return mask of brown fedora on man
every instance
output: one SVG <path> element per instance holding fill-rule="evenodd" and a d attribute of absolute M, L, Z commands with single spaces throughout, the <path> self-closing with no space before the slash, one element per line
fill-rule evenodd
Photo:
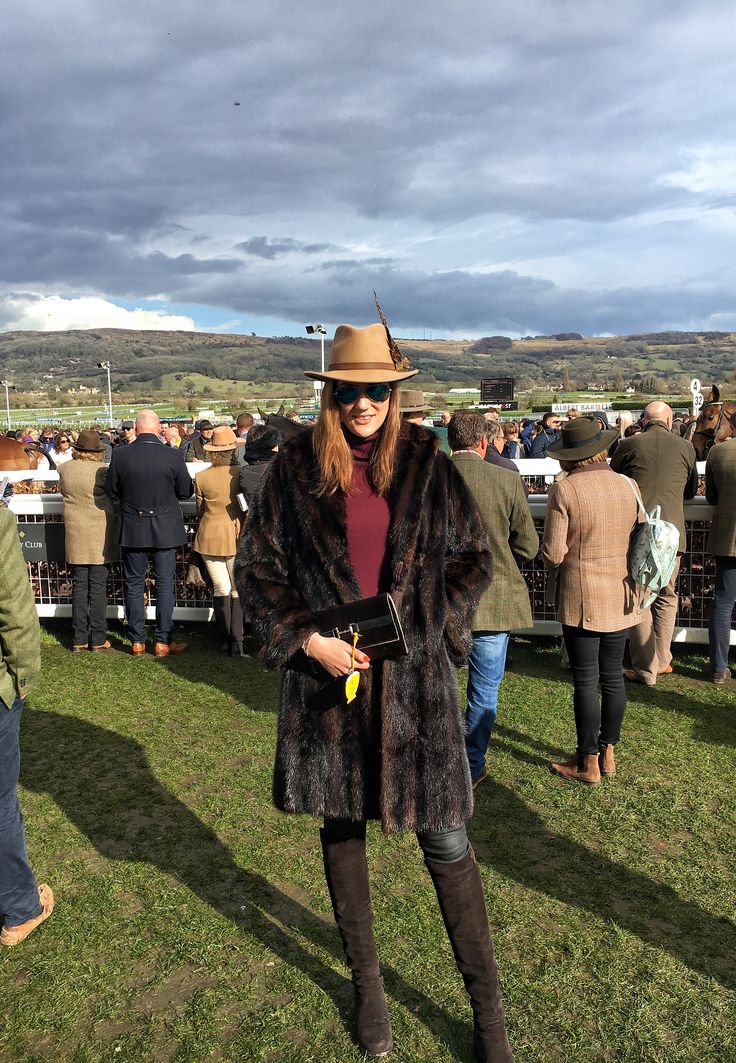
<path fill-rule="evenodd" d="M 402 414 L 413 413 L 426 413 L 432 408 L 424 402 L 424 393 L 419 390 L 401 388 L 399 397 L 400 401 L 400 411 Z"/>
<path fill-rule="evenodd" d="M 376 323 L 363 328 L 342 324 L 337 327 L 331 347 L 328 370 L 323 373 L 318 371 L 305 371 L 305 376 L 319 380 L 336 380 L 352 383 L 391 383 L 400 381 L 416 375 L 419 370 L 403 368 L 403 362 L 392 351 L 387 330 L 383 324 Z"/>

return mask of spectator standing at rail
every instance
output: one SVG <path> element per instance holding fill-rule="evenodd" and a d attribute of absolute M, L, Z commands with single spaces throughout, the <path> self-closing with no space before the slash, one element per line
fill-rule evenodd
<path fill-rule="evenodd" d="M 11 946 L 19 943 L 52 914 L 54 903 L 53 891 L 46 883 L 38 886 L 28 860 L 25 833 L 17 795 L 20 761 L 19 728 L 25 700 L 40 671 L 40 632 L 33 594 L 19 543 L 16 518 L 0 504 L 0 926 L 0 945 Z"/>
<path fill-rule="evenodd" d="M 473 495 L 488 531 L 492 563 L 492 582 L 482 595 L 472 623 L 473 641 L 468 661 L 468 675 L 465 743 L 474 787 L 487 775 L 486 754 L 496 716 L 499 689 L 504 673 L 510 631 L 532 626 L 532 614 L 527 587 L 519 569 L 519 562 L 531 560 L 538 551 L 539 541 L 519 474 L 488 464 L 483 460 L 489 444 L 487 423 L 476 413 L 455 414 L 448 427 L 448 439 L 453 453 L 452 459 Z"/>
<path fill-rule="evenodd" d="M 128 446 L 114 450 L 106 482 L 106 491 L 111 498 L 120 503 L 119 542 L 121 549 L 126 612 L 133 656 L 142 656 L 146 651 L 144 591 L 149 559 L 152 563 L 156 586 L 156 605 L 155 656 L 159 658 L 184 651 L 188 644 L 172 642 L 176 552 L 186 541 L 186 531 L 179 502 L 192 497 L 193 485 L 179 449 L 165 447 L 159 438 L 159 419 L 154 410 L 141 410 L 135 421 L 136 440 Z"/>
<path fill-rule="evenodd" d="M 103 464 L 105 453 L 98 431 L 84 429 L 73 446 L 73 459 L 59 468 L 59 483 L 64 502 L 65 547 L 66 559 L 72 570 L 73 585 L 72 598 L 72 652 L 109 650 L 112 646 L 107 639 L 107 581 L 110 564 L 118 559 L 118 549 L 115 542 L 114 505 L 104 488 L 108 467 Z"/>
<path fill-rule="evenodd" d="M 561 420 L 560 415 L 551 411 L 544 414 L 541 429 L 532 442 L 529 457 L 535 459 L 547 458 L 547 451 L 549 446 L 559 440 L 560 436 Z"/>
<path fill-rule="evenodd" d="M 706 462 L 705 476 L 707 501 L 715 507 L 708 543 L 709 552 L 714 555 L 716 568 L 715 593 L 709 627 L 710 654 L 713 683 L 720 685 L 732 678 L 728 663 L 732 616 L 736 599 L 736 436 L 711 447 Z M 736 430 L 736 413 L 731 416 L 732 427 Z"/>
<path fill-rule="evenodd" d="M 205 445 L 211 441 L 214 428 L 213 423 L 206 418 L 200 421 L 198 430 L 192 435 L 186 448 L 185 457 L 185 462 L 204 462 L 208 461 L 204 448 Z"/>
<path fill-rule="evenodd" d="M 506 422 L 502 425 L 504 436 L 504 445 L 501 453 L 502 457 L 515 461 L 526 457 L 523 445 L 520 439 L 518 422 L 512 420 Z"/>
<path fill-rule="evenodd" d="M 649 513 L 655 505 L 661 506 L 661 518 L 677 526 L 680 536 L 678 560 L 669 584 L 661 590 L 649 609 L 643 611 L 643 621 L 631 629 L 629 645 L 632 668 L 625 671 L 627 681 L 655 687 L 658 677 L 673 672 L 671 645 L 676 620 L 678 600 L 675 587 L 682 555 L 686 548 L 686 534 L 684 518 L 684 500 L 692 498 L 696 493 L 698 481 L 695 452 L 691 443 L 672 433 L 672 409 L 662 401 L 654 401 L 646 407 L 642 416 L 642 432 L 621 442 L 611 460 L 611 469 L 633 479 L 639 486 L 644 506 Z"/>
<path fill-rule="evenodd" d="M 253 504 L 264 475 L 278 452 L 282 441 L 281 433 L 276 429 L 269 426 L 255 424 L 248 433 L 248 440 L 243 448 L 244 455 L 243 466 L 240 470 L 239 477 L 240 492 L 244 497 L 249 507 Z"/>

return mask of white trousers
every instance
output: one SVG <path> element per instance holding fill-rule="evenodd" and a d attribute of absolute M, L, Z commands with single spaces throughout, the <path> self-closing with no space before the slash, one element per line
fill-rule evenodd
<path fill-rule="evenodd" d="M 213 595 L 218 597 L 223 596 L 237 597 L 237 592 L 235 588 L 233 571 L 235 556 L 230 557 L 202 554 L 206 569 L 213 586 Z"/>

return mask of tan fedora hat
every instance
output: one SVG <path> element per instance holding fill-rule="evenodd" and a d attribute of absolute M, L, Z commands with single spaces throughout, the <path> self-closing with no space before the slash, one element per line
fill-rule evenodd
<path fill-rule="evenodd" d="M 424 393 L 419 390 L 405 389 L 401 388 L 399 397 L 400 413 L 407 413 L 428 412 L 431 407 L 424 402 Z"/>
<path fill-rule="evenodd" d="M 245 445 L 246 441 L 243 437 L 237 437 L 233 431 L 229 426 L 224 425 L 214 428 L 211 441 L 203 446 L 204 451 L 219 452 L 233 450 L 241 446 Z"/>
<path fill-rule="evenodd" d="M 307 378 L 322 380 L 337 380 L 352 383 L 391 383 L 400 381 L 416 375 L 418 370 L 408 368 L 408 361 L 402 358 L 394 344 L 393 357 L 386 326 L 377 323 L 360 329 L 345 323 L 337 327 L 331 348 L 328 370 L 324 372 L 304 371 Z"/>

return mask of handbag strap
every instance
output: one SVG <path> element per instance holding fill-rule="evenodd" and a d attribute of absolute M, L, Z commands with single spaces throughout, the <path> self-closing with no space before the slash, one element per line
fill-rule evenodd
<path fill-rule="evenodd" d="M 635 488 L 631 479 L 623 475 L 623 478 L 630 488 L 636 500 L 639 512 L 644 516 L 645 520 L 649 521 L 649 516 L 643 504 L 639 494 Z"/>

